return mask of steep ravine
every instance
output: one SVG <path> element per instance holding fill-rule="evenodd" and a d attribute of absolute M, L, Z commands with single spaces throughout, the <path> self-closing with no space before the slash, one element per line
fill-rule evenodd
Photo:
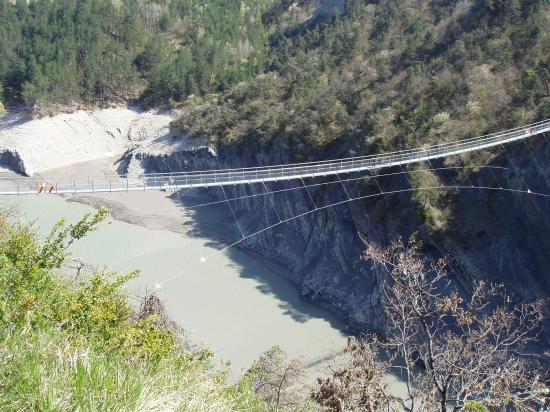
<path fill-rule="evenodd" d="M 465 188 L 451 205 L 453 212 L 449 230 L 431 236 L 419 219 L 408 193 L 388 195 L 353 202 L 319 211 L 277 226 L 242 242 L 239 246 L 264 258 L 285 269 L 289 279 L 295 283 L 304 297 L 320 303 L 342 316 L 354 331 L 381 329 L 383 325 L 379 305 L 384 274 L 359 258 L 365 246 L 362 239 L 382 244 L 397 236 L 407 237 L 417 229 L 423 238 L 426 253 L 432 257 L 444 255 L 449 258 L 457 285 L 467 291 L 472 279 L 487 279 L 503 283 L 520 298 L 548 297 L 550 290 L 550 199 L 523 194 Z M 198 147 L 169 151 L 164 154 L 137 151 L 129 154 L 119 168 L 152 172 L 181 171 L 283 163 L 290 161 L 284 150 L 262 151 L 258 146 L 254 155 L 241 149 Z M 529 145 L 537 159 L 536 163 L 523 143 L 508 148 L 513 164 L 505 152 L 500 152 L 490 163 L 509 168 L 496 176 L 501 187 L 521 188 L 524 183 L 533 191 L 550 193 L 550 143 L 541 137 Z M 278 221 L 277 213 L 283 220 L 312 209 L 314 205 L 304 188 L 276 194 L 272 197 L 260 196 L 231 202 L 244 235 L 248 235 Z M 217 229 L 221 223 L 226 230 L 217 230 L 205 217 L 213 214 L 195 210 L 197 233 L 229 241 L 237 240 L 241 236 L 226 204 L 216 205 L 219 218 Z M 340 183 L 309 189 L 318 207 L 346 199 L 346 195 Z M 374 183 L 356 181 L 344 183 L 352 197 L 378 192 Z M 264 189 L 261 183 L 248 186 L 225 187 L 229 198 L 262 193 Z M 486 169 L 469 178 L 475 185 L 498 186 L 493 177 Z M 386 191 L 409 184 L 402 176 L 380 180 Z M 193 193 L 208 199 L 224 199 L 221 189 L 201 189 Z M 268 183 L 268 190 L 279 190 L 301 186 L 302 182 Z M 188 193 L 182 192 L 183 202 L 192 205 L 196 200 L 188 201 Z M 351 175 L 342 178 L 355 178 L 359 176 Z M 517 169 L 522 170 L 520 179 Z M 273 208 L 272 199 L 278 211 Z"/>

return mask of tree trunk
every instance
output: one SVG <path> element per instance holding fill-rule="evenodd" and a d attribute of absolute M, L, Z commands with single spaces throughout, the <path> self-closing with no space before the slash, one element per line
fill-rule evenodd
<path fill-rule="evenodd" d="M 441 405 L 440 412 L 445 412 L 448 410 L 446 409 L 447 403 L 446 398 L 447 396 L 446 391 L 442 391 L 444 392 L 441 392 Z"/>

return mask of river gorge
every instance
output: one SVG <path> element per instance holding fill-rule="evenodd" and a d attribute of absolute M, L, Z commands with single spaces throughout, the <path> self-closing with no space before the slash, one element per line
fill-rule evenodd
<path fill-rule="evenodd" d="M 258 184 L 226 189 L 229 198 L 242 198 L 231 203 L 238 226 L 227 203 L 219 189 L 194 189 L 173 193 L 161 192 L 102 194 L 60 197 L 47 195 L 22 197 L 14 200 L 19 211 L 35 222 L 44 235 L 61 216 L 75 220 L 94 207 L 105 206 L 113 210 L 113 220 L 75 246 L 73 252 L 87 262 L 122 271 L 141 269 L 142 275 L 132 283 L 129 292 L 136 297 L 155 289 L 167 305 L 169 315 L 189 333 L 193 341 L 210 346 L 220 359 L 230 360 L 232 373 L 239 374 L 263 351 L 276 344 L 311 366 L 345 347 L 345 334 L 384 329 L 380 305 L 385 274 L 360 258 L 365 240 L 385 244 L 393 238 L 420 231 L 428 256 L 449 256 L 454 283 L 467 292 L 472 280 L 486 278 L 512 286 L 521 296 L 530 299 L 546 295 L 549 287 L 542 271 L 547 265 L 550 238 L 546 235 L 550 222 L 542 211 L 549 207 L 547 201 L 514 194 L 467 190 L 452 205 L 453 218 L 446 233 L 430 233 L 418 220 L 409 193 L 381 196 L 365 202 L 352 202 L 296 219 L 227 248 L 241 237 L 240 229 L 248 236 L 274 223 L 279 216 L 285 219 L 311 210 L 316 205 L 329 205 L 347 196 L 341 185 L 313 186 L 308 194 L 298 183 L 269 183 L 267 190 L 285 190 L 272 196 L 256 196 L 267 189 Z M 275 142 L 265 151 L 258 145 L 245 149 L 210 146 L 205 138 L 190 138 L 168 129 L 170 116 L 111 109 L 87 117 L 81 113 L 2 126 L 6 147 L 15 136 L 25 135 L 35 122 L 42 122 L 39 129 L 48 131 L 42 144 L 63 147 L 66 153 L 47 157 L 21 139 L 15 149 L 24 167 L 8 163 L 3 166 L 25 173 L 25 159 L 40 169 L 35 176 L 86 176 L 186 171 L 292 162 L 287 151 Z M 544 193 L 543 175 L 531 164 L 527 149 L 520 146 L 511 149 L 524 175 L 519 178 L 506 156 L 489 157 L 487 163 L 504 167 L 497 183 L 514 187 L 528 180 L 532 188 Z M 345 185 L 352 197 L 378 191 L 372 180 L 356 180 Z M 379 180 L 386 189 L 408 184 L 403 174 Z M 490 173 L 480 170 L 469 177 L 473 182 L 494 186 Z M 548 142 L 541 138 L 534 143 L 535 153 L 548 157 Z M 76 152 L 81 163 L 69 164 L 66 159 Z M 537 234 L 519 239 L 518 234 L 529 232 Z M 442 181 L 460 177 L 441 175 Z M 517 247 L 518 243 L 529 242 L 529 247 Z M 510 208 L 496 207 L 505 202 Z M 195 206 L 215 202 L 203 208 Z"/>

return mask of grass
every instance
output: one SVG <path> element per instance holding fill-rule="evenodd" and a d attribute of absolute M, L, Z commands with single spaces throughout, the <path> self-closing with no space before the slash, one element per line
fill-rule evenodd
<path fill-rule="evenodd" d="M 199 363 L 182 357 L 168 356 L 155 363 L 140 358 L 98 353 L 81 343 L 77 343 L 63 332 L 53 329 L 4 332 L 0 344 L 3 352 L 0 362 L 0 384 L 2 388 L 0 399 L 0 410 L 6 411 L 31 410 L 51 411 L 56 410 L 115 411 L 215 410 L 220 411 L 240 409 L 245 410 L 263 409 L 254 398 L 253 393 L 245 388 L 232 388 L 226 384 L 224 375 L 210 372 Z"/>
<path fill-rule="evenodd" d="M 245 379 L 235 384 L 228 384 L 226 371 L 216 371 L 211 368 L 211 352 L 207 350 L 193 352 L 179 343 L 175 332 L 166 326 L 167 322 L 154 313 L 141 313 L 133 309 L 123 291 L 124 284 L 138 274 L 97 273 L 77 279 L 64 275 L 61 268 L 69 245 L 97 227 L 108 214 L 104 210 L 93 216 L 88 215 L 75 225 L 58 224 L 46 241 L 41 242 L 33 229 L 0 212 L 0 411 L 189 411 L 270 410 L 256 396 Z"/>

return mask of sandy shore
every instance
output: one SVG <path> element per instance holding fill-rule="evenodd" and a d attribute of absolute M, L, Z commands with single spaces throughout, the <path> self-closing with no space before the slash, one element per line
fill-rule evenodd
<path fill-rule="evenodd" d="M 68 194 L 59 196 L 68 201 L 87 205 L 96 209 L 103 207 L 110 208 L 114 219 L 149 229 L 167 230 L 176 233 L 192 236 L 203 236 L 207 234 L 198 231 L 195 215 L 196 209 L 186 209 L 182 204 L 180 194 L 161 191 L 147 191 L 145 192 L 123 192 L 84 194 L 76 195 Z M 47 170 L 36 174 L 32 177 L 42 177 L 46 179 L 71 176 L 77 178 L 85 178 L 91 176 L 117 177 L 116 166 L 116 159 L 104 158 L 90 161 L 72 164 L 65 167 Z M 212 210 L 205 219 L 201 219 L 201 229 L 208 229 L 208 234 L 216 234 L 216 241 L 232 241 L 232 226 L 228 224 L 225 214 L 226 210 L 221 206 Z M 194 205 L 212 200 L 202 196 L 195 191 L 187 191 L 184 196 L 188 200 L 192 199 Z M 13 177 L 13 172 L 0 173 L 0 180 L 3 176 Z"/>
<path fill-rule="evenodd" d="M 176 233 L 188 234 L 192 222 L 189 215 L 178 200 L 177 194 L 158 191 L 149 191 L 145 192 L 135 192 L 99 193 L 83 195 L 61 195 L 66 201 L 85 204 L 97 209 L 101 207 L 108 207 L 112 212 L 113 218 L 127 223 L 134 224 L 150 229 L 156 229 L 169 230 Z M 69 176 L 79 178 L 85 178 L 89 176 L 108 176 L 116 178 L 116 165 L 111 157 L 86 162 L 76 163 L 65 167 L 47 170 L 34 175 L 47 178 L 54 178 L 60 176 Z"/>
<path fill-rule="evenodd" d="M 115 158 L 130 148 L 147 141 L 170 135 L 169 123 L 173 120 L 169 114 L 150 111 L 145 112 L 129 108 L 113 108 L 91 111 L 80 111 L 32 120 L 23 112 L 10 112 L 0 116 L 0 154 L 9 153 L 21 160 L 18 171 L 29 175 L 51 169 L 59 168 L 82 162 L 105 158 Z"/>
<path fill-rule="evenodd" d="M 111 210 L 113 218 L 127 223 L 134 224 L 150 229 L 156 229 L 169 230 L 176 233 L 186 234 L 190 231 L 186 223 L 189 220 L 182 207 L 180 207 L 162 192 L 158 192 L 140 193 L 132 192 L 128 193 L 98 194 L 87 196 L 73 196 L 65 198 L 67 201 L 85 204 L 97 209 L 101 207 L 105 207 Z"/>

